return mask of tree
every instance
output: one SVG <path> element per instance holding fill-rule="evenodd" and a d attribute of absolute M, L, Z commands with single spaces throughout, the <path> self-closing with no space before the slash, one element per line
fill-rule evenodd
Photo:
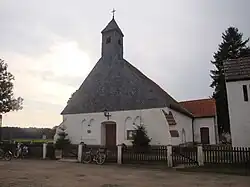
<path fill-rule="evenodd" d="M 215 69 L 210 71 L 210 75 L 213 80 L 210 86 L 214 88 L 213 97 L 216 101 L 217 113 L 218 121 L 217 121 L 219 128 L 219 133 L 226 132 L 230 132 L 229 120 L 228 107 L 227 96 L 225 82 L 224 70 L 223 65 L 224 61 L 231 59 L 235 59 L 241 57 L 247 56 L 250 54 L 249 51 L 249 47 L 247 47 L 247 42 L 248 44 L 249 39 L 243 40 L 243 34 L 239 32 L 237 28 L 231 27 L 230 27 L 223 33 L 222 34 L 222 41 L 219 45 L 219 47 L 218 51 L 214 53 L 213 58 L 215 59 L 214 60 L 210 62 L 215 66 Z"/>
<path fill-rule="evenodd" d="M 142 125 L 137 125 L 135 128 L 135 133 L 133 135 L 133 139 L 132 143 L 134 148 L 138 151 L 145 151 L 149 148 L 149 144 L 151 140 L 148 136 L 147 133 L 147 132 L 144 126 Z"/>
<path fill-rule="evenodd" d="M 23 100 L 21 97 L 15 98 L 14 95 L 13 91 L 14 83 L 13 85 L 14 76 L 9 72 L 8 71 L 8 65 L 3 61 L 5 60 L 0 59 L 0 115 L 12 111 L 16 111 L 22 109 L 22 104 Z M 1 126 L 0 128 L 0 141 L 1 139 Z"/>
<path fill-rule="evenodd" d="M 57 149 L 61 149 L 61 150 L 68 146 L 71 142 L 70 141 L 67 137 L 68 134 L 65 132 L 65 129 L 61 128 L 61 132 L 58 132 L 58 136 L 59 136 L 57 140 L 56 139 L 55 148 Z"/>

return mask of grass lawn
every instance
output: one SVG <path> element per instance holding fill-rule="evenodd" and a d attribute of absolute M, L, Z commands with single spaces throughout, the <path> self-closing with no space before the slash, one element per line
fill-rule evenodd
<path fill-rule="evenodd" d="M 14 141 L 24 143 L 30 143 L 32 141 L 34 143 L 53 143 L 53 140 L 51 139 L 45 139 L 47 140 L 41 139 L 13 139 Z"/>

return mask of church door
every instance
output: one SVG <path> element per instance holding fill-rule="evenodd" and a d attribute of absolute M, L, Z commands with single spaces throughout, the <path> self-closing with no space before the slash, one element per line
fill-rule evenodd
<path fill-rule="evenodd" d="M 204 127 L 200 128 L 201 142 L 203 144 L 210 144 L 209 137 L 209 128 L 207 127 Z"/>
<path fill-rule="evenodd" d="M 116 125 L 115 123 L 107 124 L 109 123 L 105 124 L 106 126 L 106 147 L 115 147 L 116 145 Z"/>

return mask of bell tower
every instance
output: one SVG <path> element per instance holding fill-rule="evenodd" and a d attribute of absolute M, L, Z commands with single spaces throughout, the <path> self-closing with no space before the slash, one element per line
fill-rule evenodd
<path fill-rule="evenodd" d="M 123 38 L 124 36 L 121 30 L 116 22 L 114 18 L 114 14 L 115 10 L 112 11 L 113 15 L 112 20 L 109 22 L 107 26 L 103 29 L 101 33 L 102 33 L 102 58 L 106 59 L 111 60 L 114 58 L 123 59 Z"/>

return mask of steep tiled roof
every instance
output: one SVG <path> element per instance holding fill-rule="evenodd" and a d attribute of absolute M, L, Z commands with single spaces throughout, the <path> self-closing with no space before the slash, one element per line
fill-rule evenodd
<path fill-rule="evenodd" d="M 111 62 L 105 60 L 101 58 L 89 74 L 80 87 L 72 97 L 62 112 L 62 114 L 92 113 L 97 112 L 103 112 L 105 109 L 109 111 L 134 110 L 141 109 L 160 108 L 167 107 L 191 117 L 193 115 L 184 108 L 174 99 L 159 86 L 128 62 L 123 59 L 115 59 Z"/>
<path fill-rule="evenodd" d="M 201 99 L 199 100 L 192 100 L 180 102 L 181 105 L 188 110 L 195 116 L 193 117 L 209 117 L 216 116 L 216 104 L 214 99 Z"/>
<path fill-rule="evenodd" d="M 246 80 L 250 80 L 250 57 L 245 57 L 247 58 L 242 58 L 231 60 L 228 61 L 224 63 L 224 66 L 225 78 L 227 82 L 232 81 Z"/>

